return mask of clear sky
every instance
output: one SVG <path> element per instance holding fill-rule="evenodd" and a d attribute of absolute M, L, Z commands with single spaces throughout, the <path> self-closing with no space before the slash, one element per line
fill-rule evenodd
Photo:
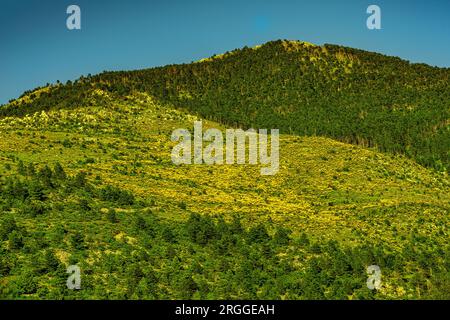
<path fill-rule="evenodd" d="M 317 44 L 332 43 L 393 55 L 415 62 L 422 62 L 443 67 L 450 67 L 450 0 L 315 0 L 311 1 L 295 0 L 72 0 L 0 0 L 0 104 L 19 96 L 23 91 L 53 82 L 72 80 L 89 73 L 93 74 L 106 70 L 129 70 L 178 63 L 186 63 L 244 46 L 252 46 L 276 39 L 302 40 Z M 371 4 L 379 5 L 382 11 L 382 30 L 368 30 L 366 26 L 367 8 Z M 68 30 L 66 26 L 67 6 L 75 4 L 81 8 L 81 30 Z"/>

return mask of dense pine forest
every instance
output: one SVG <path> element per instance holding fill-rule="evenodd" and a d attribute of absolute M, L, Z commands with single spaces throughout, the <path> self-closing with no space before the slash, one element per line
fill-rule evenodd
<path fill-rule="evenodd" d="M 355 49 L 332 45 L 317 46 L 302 42 L 279 40 L 254 48 L 243 48 L 194 63 L 127 72 L 106 72 L 95 76 L 83 77 L 76 81 L 26 92 L 22 98 L 0 108 L 0 115 L 22 115 L 53 108 L 70 108 L 100 104 L 107 106 L 117 99 L 123 99 L 133 93 L 148 93 L 163 102 L 168 102 L 179 108 L 185 108 L 208 119 L 235 126 L 262 128 L 278 128 L 284 133 L 301 135 L 333 137 L 342 141 L 369 147 L 375 147 L 384 152 L 405 154 L 422 164 L 440 170 L 448 170 L 450 163 L 450 70 L 410 63 L 401 59 Z M 97 89 L 108 93 L 109 99 L 103 95 L 89 95 Z"/>

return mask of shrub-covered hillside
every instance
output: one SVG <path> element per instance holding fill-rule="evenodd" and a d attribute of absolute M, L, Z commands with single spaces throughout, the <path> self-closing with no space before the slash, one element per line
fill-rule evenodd
<path fill-rule="evenodd" d="M 375 146 L 382 151 L 405 154 L 422 164 L 441 171 L 448 169 L 450 162 L 450 71 L 421 64 L 411 64 L 398 58 L 334 45 L 317 46 L 301 42 L 279 40 L 254 48 L 243 48 L 194 63 L 128 72 L 108 72 L 92 77 L 82 78 L 72 83 L 42 88 L 26 93 L 20 98 L 0 108 L 0 115 L 22 115 L 53 108 L 72 108 L 82 106 L 99 105 L 110 106 L 116 100 L 133 93 L 148 93 L 162 102 L 169 102 L 178 108 L 185 108 L 208 119 L 232 125 L 265 128 L 279 128 L 285 133 L 292 133 L 300 135 L 333 137 L 345 142 L 371 147 Z M 90 95 L 100 90 L 108 94 Z"/>
<path fill-rule="evenodd" d="M 424 167 L 401 155 L 392 155 L 326 138 L 285 135 L 280 136 L 280 171 L 274 176 L 261 176 L 257 165 L 192 165 L 176 166 L 172 163 L 170 134 L 176 128 L 191 129 L 196 116 L 167 104 L 162 104 L 149 95 L 136 92 L 118 99 L 114 93 L 99 88 L 85 91 L 83 97 L 92 104 L 59 108 L 0 119 L 0 298 L 85 299 L 225 299 L 389 299 L 450 298 L 450 249 L 448 244 L 450 225 L 450 187 L 447 175 Z M 74 263 L 81 267 L 81 290 L 68 290 L 66 268 Z M 377 264 L 382 270 L 381 287 L 377 290 L 368 290 L 366 267 Z M 46 90 L 52 95 L 75 86 L 49 88 L 21 98 L 37 100 Z M 220 124 L 204 120 L 204 127 L 225 128 Z"/>

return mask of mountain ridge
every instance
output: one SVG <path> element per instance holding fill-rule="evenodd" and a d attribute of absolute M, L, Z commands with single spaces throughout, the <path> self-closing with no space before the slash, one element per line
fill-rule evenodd
<path fill-rule="evenodd" d="M 377 148 L 382 151 L 405 154 L 422 164 L 443 171 L 448 171 L 450 156 L 448 149 L 450 142 L 450 69 L 434 67 L 423 64 L 412 64 L 397 57 L 391 57 L 362 50 L 327 44 L 320 46 L 298 41 L 277 40 L 252 48 L 246 47 L 191 63 L 128 71 L 106 72 L 62 85 L 40 88 L 0 108 L 0 116 L 15 115 L 22 116 L 27 113 L 54 108 L 69 108 L 81 105 L 107 104 L 116 99 L 122 100 L 134 92 L 146 92 L 159 100 L 190 111 L 208 119 L 233 126 L 278 128 L 284 133 L 314 136 L 327 136 L 346 142 Z"/>

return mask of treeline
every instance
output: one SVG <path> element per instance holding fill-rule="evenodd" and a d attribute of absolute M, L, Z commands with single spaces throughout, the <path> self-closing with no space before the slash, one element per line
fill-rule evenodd
<path fill-rule="evenodd" d="M 0 108 L 0 116 L 25 114 L 51 108 L 68 108 L 83 105 L 111 105 L 115 99 L 120 99 L 137 92 L 146 92 L 161 100 L 189 110 L 209 119 L 235 126 L 262 128 L 279 128 L 282 132 L 303 135 L 323 135 L 389 152 L 406 154 L 422 164 L 440 170 L 448 169 L 450 162 L 448 147 L 450 143 L 449 121 L 450 111 L 450 71 L 421 64 L 411 64 L 401 59 L 344 47 L 329 45 L 321 47 L 281 40 L 268 43 L 258 49 L 246 48 L 201 62 L 128 72 L 109 72 L 53 87 L 47 92 L 42 92 L 30 102 L 15 101 Z M 110 96 L 93 94 L 96 89 L 101 89 Z"/>

